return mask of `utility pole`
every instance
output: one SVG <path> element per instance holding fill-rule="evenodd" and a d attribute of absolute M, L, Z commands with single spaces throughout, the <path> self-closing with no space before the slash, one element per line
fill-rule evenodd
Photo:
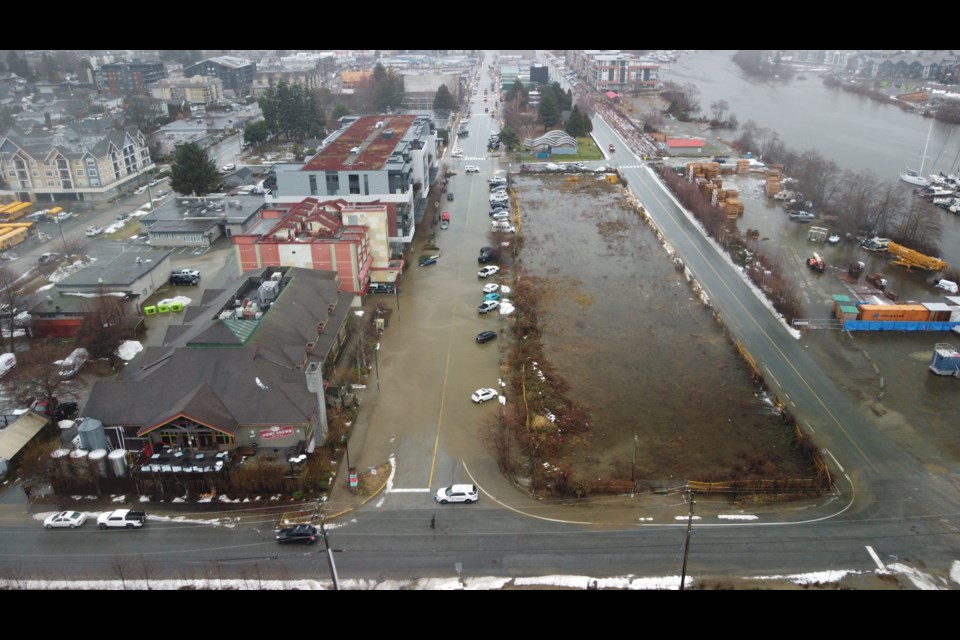
<path fill-rule="evenodd" d="M 635 481 L 636 462 L 638 435 L 635 432 L 633 441 L 634 441 L 633 453 L 632 466 L 631 477 L 631 481 L 635 486 L 636 480 Z"/>
<path fill-rule="evenodd" d="M 689 511 L 684 553 L 683 564 L 681 577 L 680 590 L 684 590 L 685 586 L 685 579 L 687 567 L 687 563 L 692 527 L 692 521 L 694 504 L 694 497 L 692 492 L 689 492 Z"/>
<path fill-rule="evenodd" d="M 321 532 L 331 576 L 335 590 L 340 590 L 340 585 L 338 576 L 332 554 L 333 550 L 330 549 L 328 541 L 327 532 L 325 526 L 325 521 L 322 516 L 320 523 Z"/>

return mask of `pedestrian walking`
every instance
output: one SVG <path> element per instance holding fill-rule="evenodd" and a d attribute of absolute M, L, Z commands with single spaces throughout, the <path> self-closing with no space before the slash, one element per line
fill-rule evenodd
<path fill-rule="evenodd" d="M 435 529 L 436 528 L 435 525 L 436 518 L 435 514 L 431 516 L 430 527 L 431 529 Z"/>

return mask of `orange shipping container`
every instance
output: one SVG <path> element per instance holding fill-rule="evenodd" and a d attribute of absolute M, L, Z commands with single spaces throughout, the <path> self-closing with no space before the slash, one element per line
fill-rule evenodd
<path fill-rule="evenodd" d="M 859 319 L 863 320 L 888 321 L 928 321 L 930 313 L 926 308 L 921 305 L 871 305 L 865 304 L 860 306 L 860 310 Z"/>

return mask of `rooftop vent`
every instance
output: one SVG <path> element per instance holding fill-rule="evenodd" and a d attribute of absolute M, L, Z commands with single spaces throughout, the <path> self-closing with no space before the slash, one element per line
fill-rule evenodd
<path fill-rule="evenodd" d="M 382 121 L 380 121 L 376 123 L 375 128 L 378 129 L 383 129 L 384 127 L 384 122 Z"/>
<path fill-rule="evenodd" d="M 394 131 L 391 129 L 385 129 L 383 132 L 383 138 L 386 139 L 392 139 L 394 135 Z"/>
<path fill-rule="evenodd" d="M 350 154 L 353 155 L 359 154 L 360 150 L 360 148 L 358 147 L 354 147 L 350 149 Z"/>

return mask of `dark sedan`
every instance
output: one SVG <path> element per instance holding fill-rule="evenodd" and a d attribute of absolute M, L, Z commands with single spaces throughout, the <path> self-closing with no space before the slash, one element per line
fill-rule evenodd
<path fill-rule="evenodd" d="M 277 541 L 282 544 L 289 543 L 296 543 L 311 544 L 317 539 L 318 531 L 314 526 L 306 524 L 301 524 L 293 527 L 286 528 L 279 531 L 276 537 Z"/>
<path fill-rule="evenodd" d="M 476 342 L 479 344 L 483 344 L 490 341 L 497 339 L 497 333 L 494 331 L 484 331 L 476 335 Z"/>

